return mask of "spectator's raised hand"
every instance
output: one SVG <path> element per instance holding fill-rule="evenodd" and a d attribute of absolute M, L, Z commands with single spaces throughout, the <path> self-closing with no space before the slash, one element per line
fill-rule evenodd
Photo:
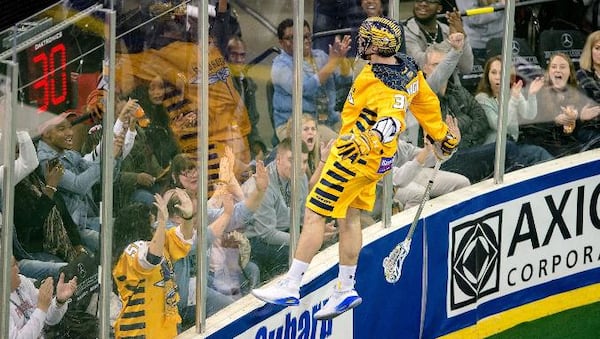
<path fill-rule="evenodd" d="M 53 295 L 53 288 L 54 290 L 53 282 L 53 278 L 48 276 L 42 283 L 38 291 L 38 297 L 37 308 L 38 308 L 46 313 L 50 305 Z"/>
<path fill-rule="evenodd" d="M 336 228 L 335 225 L 335 220 L 333 220 L 325 224 L 324 240 L 327 240 L 325 241 L 332 239 L 338 232 L 337 226 Z"/>
<path fill-rule="evenodd" d="M 57 302 L 61 303 L 65 303 L 74 293 L 77 288 L 77 278 L 75 275 L 70 281 L 66 282 L 64 280 L 64 273 L 61 273 L 59 279 L 56 289 L 56 298 Z"/>
<path fill-rule="evenodd" d="M 464 29 L 460 13 L 455 7 L 452 12 L 446 12 L 446 18 L 448 22 L 449 30 L 449 34 L 456 33 L 461 33 L 465 35 Z"/>
<path fill-rule="evenodd" d="M 458 119 L 452 115 L 448 114 L 445 119 L 445 121 L 448 127 L 451 134 L 460 142 L 461 138 L 461 134 L 458 123 Z"/>
<path fill-rule="evenodd" d="M 105 110 L 104 103 L 108 95 L 107 91 L 100 89 L 95 89 L 90 92 L 87 98 L 86 107 L 86 112 L 90 114 L 93 120 L 97 123 L 102 121 Z"/>
<path fill-rule="evenodd" d="M 125 137 L 125 133 L 123 133 L 119 135 L 115 135 L 113 141 L 114 155 L 114 159 L 119 159 L 122 154 L 124 141 Z"/>
<path fill-rule="evenodd" d="M 336 139 L 332 139 L 327 143 L 326 143 L 322 141 L 320 143 L 320 160 L 324 162 L 326 162 L 325 161 L 329 155 L 332 147 L 333 147 L 335 140 Z"/>
<path fill-rule="evenodd" d="M 450 45 L 456 50 L 462 50 L 464 45 L 464 40 L 465 36 L 463 33 L 457 32 L 449 35 L 448 37 Z"/>
<path fill-rule="evenodd" d="M 164 197 L 157 193 L 153 196 L 155 200 L 153 204 L 157 209 L 157 221 L 159 221 L 159 225 L 166 224 L 169 216 L 168 211 L 167 204 L 174 192 L 173 190 L 166 192 Z"/>
<path fill-rule="evenodd" d="M 515 98 L 515 99 L 519 98 L 520 94 L 521 94 L 521 90 L 523 86 L 523 82 L 522 80 L 518 80 L 512 85 L 511 90 L 511 96 Z"/>
<path fill-rule="evenodd" d="M 235 160 L 230 158 L 227 154 L 229 147 L 226 147 L 225 151 L 225 155 L 220 159 L 219 168 L 219 181 L 225 184 L 229 184 L 234 176 L 233 167 Z"/>
<path fill-rule="evenodd" d="M 174 206 L 176 208 L 180 211 L 181 215 L 184 219 L 190 219 L 194 214 L 194 208 L 193 203 L 190 197 L 185 190 L 179 188 L 175 188 L 175 195 L 179 198 L 179 203 Z"/>
<path fill-rule="evenodd" d="M 56 188 L 58 185 L 61 179 L 64 174 L 64 168 L 61 162 L 57 160 L 58 161 L 49 161 L 47 166 L 45 170 L 45 181 L 47 185 Z"/>
<path fill-rule="evenodd" d="M 232 195 L 228 193 L 222 195 L 223 209 L 224 209 L 223 213 L 229 215 L 233 215 L 234 205 L 234 200 Z"/>
<path fill-rule="evenodd" d="M 265 191 L 267 187 L 269 182 L 269 178 L 268 173 L 264 164 L 262 161 L 257 161 L 256 164 L 256 173 L 254 174 L 256 185 L 256 189 L 262 192 L 264 192 Z"/>
<path fill-rule="evenodd" d="M 528 93 L 530 95 L 536 95 L 543 86 L 544 84 L 544 79 L 541 75 L 540 77 L 536 77 L 531 83 L 529 86 Z"/>
<path fill-rule="evenodd" d="M 594 119 L 598 117 L 600 113 L 600 106 L 596 105 L 586 104 L 582 109 L 581 111 L 580 118 L 582 121 L 586 121 Z"/>
<path fill-rule="evenodd" d="M 350 49 L 351 47 L 351 39 L 349 35 L 346 35 L 341 38 L 336 35 L 333 45 L 329 45 L 329 58 L 344 58 Z"/>

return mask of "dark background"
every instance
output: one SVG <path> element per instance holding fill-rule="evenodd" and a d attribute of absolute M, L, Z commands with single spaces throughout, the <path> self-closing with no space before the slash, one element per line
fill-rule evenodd
<path fill-rule="evenodd" d="M 57 2 L 57 0 L 0 0 L 0 31 L 7 29 L 13 24 L 30 16 L 48 7 Z"/>

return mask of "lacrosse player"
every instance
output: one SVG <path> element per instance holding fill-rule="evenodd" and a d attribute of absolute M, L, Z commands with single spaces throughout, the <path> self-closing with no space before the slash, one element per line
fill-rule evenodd
<path fill-rule="evenodd" d="M 303 226 L 295 256 L 288 273 L 275 286 L 252 290 L 253 295 L 266 302 L 281 305 L 298 305 L 301 280 L 313 257 L 322 245 L 326 217 L 337 218 L 339 223 L 339 274 L 333 293 L 326 304 L 314 315 L 317 320 L 330 319 L 359 305 L 362 301 L 354 287 L 357 262 L 362 243 L 360 216 L 361 210 L 371 211 L 374 205 L 376 184 L 386 173 L 392 169 L 398 134 L 405 130 L 405 116 L 410 104 L 411 111 L 428 136 L 438 158 L 448 158 L 456 149 L 460 139 L 450 133 L 447 125 L 442 121 L 439 101 L 428 85 L 413 59 L 398 52 L 402 42 L 402 28 L 397 21 L 384 17 L 369 17 L 359 27 L 358 55 L 369 62 L 357 77 L 348 95 L 341 114 L 342 126 L 338 138 L 327 159 L 319 179 L 307 197 Z"/>

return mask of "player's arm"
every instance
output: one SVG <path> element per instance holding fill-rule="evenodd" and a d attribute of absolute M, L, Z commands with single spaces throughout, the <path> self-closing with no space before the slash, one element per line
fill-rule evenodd
<path fill-rule="evenodd" d="M 367 108 L 363 108 L 360 113 L 356 123 L 349 134 L 341 135 L 336 145 L 338 149 L 338 154 L 343 158 L 350 158 L 354 162 L 360 156 L 373 152 L 380 154 L 384 153 L 382 143 L 386 143 L 392 141 L 397 133 L 400 131 L 400 122 L 395 118 L 389 116 L 378 119 L 377 112 L 370 110 Z"/>
<path fill-rule="evenodd" d="M 433 145 L 434 152 L 439 159 L 448 159 L 454 152 L 458 146 L 460 139 L 460 134 L 457 136 L 450 130 L 448 125 L 442 120 L 442 114 L 438 97 L 429 86 L 425 80 L 421 71 L 418 71 L 419 90 L 413 99 L 410 106 L 411 111 L 425 132 L 427 137 Z M 451 121 L 455 122 L 455 119 L 446 119 L 446 122 Z"/>

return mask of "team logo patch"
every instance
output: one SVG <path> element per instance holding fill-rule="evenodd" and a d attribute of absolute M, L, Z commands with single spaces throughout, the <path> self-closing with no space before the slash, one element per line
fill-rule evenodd
<path fill-rule="evenodd" d="M 381 160 L 379 168 L 377 172 L 379 174 L 385 173 L 391 169 L 393 165 L 393 157 L 391 158 L 385 158 L 385 157 L 381 159 Z"/>
<path fill-rule="evenodd" d="M 453 227 L 451 236 L 450 271 L 450 310 L 455 310 L 477 302 L 477 300 L 485 296 L 499 291 L 499 282 L 500 256 L 502 212 L 497 211 Z"/>

